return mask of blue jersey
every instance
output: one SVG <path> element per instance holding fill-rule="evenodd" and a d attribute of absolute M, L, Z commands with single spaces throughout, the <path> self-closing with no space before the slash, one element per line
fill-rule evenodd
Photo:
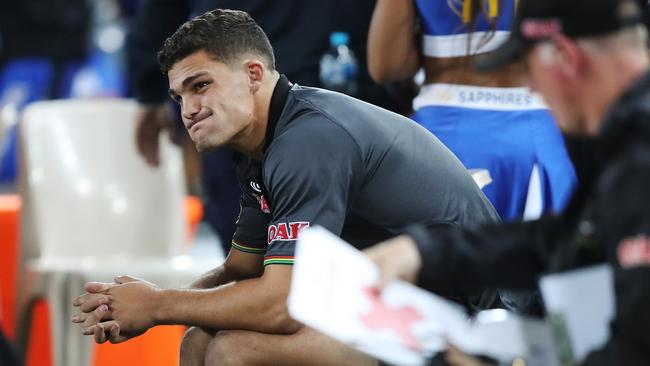
<path fill-rule="evenodd" d="M 469 170 L 486 170 L 493 181 L 482 189 L 505 221 L 523 218 L 529 219 L 536 218 L 544 212 L 560 212 L 573 191 L 576 181 L 575 173 L 564 145 L 561 134 L 540 97 L 524 88 L 496 88 L 443 84 L 429 84 L 422 87 L 421 93 L 414 101 L 415 114 L 411 117 L 437 136 L 463 163 Z"/>
<path fill-rule="evenodd" d="M 507 39 L 509 31 L 515 12 L 515 0 L 494 1 L 498 8 L 494 10 L 498 13 L 496 20 L 496 28 L 492 29 L 490 22 L 482 12 L 478 11 L 476 21 L 474 25 L 465 24 L 463 17 L 464 1 L 432 0 L 416 0 L 417 9 L 420 17 L 423 33 L 423 52 L 425 56 L 434 57 L 458 57 L 491 51 Z M 480 1 L 475 0 L 473 6 L 480 6 Z M 468 39 L 471 39 L 471 44 L 468 49 Z"/>

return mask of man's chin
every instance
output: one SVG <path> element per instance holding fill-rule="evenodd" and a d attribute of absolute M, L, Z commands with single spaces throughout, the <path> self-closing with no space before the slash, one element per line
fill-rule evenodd
<path fill-rule="evenodd" d="M 201 153 L 206 152 L 212 151 L 217 149 L 222 146 L 221 145 L 213 144 L 211 144 L 205 141 L 197 141 L 199 142 L 195 142 L 195 147 L 197 151 Z"/>

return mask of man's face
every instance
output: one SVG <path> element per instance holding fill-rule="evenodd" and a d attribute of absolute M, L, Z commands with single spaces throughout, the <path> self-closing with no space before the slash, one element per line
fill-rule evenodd
<path fill-rule="evenodd" d="M 237 143 L 245 130 L 252 127 L 253 109 L 253 94 L 249 86 L 248 76 L 243 67 L 239 69 L 231 67 L 212 58 L 204 51 L 197 51 L 174 64 L 168 73 L 171 97 L 180 105 L 183 122 L 198 151 L 203 151 Z"/>
<path fill-rule="evenodd" d="M 557 124 L 562 131 L 566 133 L 581 133 L 584 118 L 581 114 L 577 100 L 579 91 L 576 89 L 575 80 L 569 79 L 563 74 L 558 55 L 549 53 L 550 52 L 558 52 L 548 48 L 554 46 L 542 43 L 533 47 L 528 56 L 528 71 L 529 85 L 532 90 L 540 93 L 554 116 Z"/>

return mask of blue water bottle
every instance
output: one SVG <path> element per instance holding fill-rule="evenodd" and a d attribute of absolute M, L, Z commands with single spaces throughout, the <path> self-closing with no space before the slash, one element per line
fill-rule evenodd
<path fill-rule="evenodd" d="M 320 61 L 320 79 L 324 88 L 344 93 L 353 96 L 357 94 L 357 84 L 358 66 L 356 58 L 351 50 L 348 46 L 349 42 L 349 35 L 344 32 L 335 32 L 330 35 L 330 48 L 322 57 Z"/>

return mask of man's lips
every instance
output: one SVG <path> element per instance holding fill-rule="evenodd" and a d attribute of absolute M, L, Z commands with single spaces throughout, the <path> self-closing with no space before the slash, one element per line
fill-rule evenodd
<path fill-rule="evenodd" d="M 211 114 L 206 114 L 205 116 L 197 117 L 197 118 L 192 120 L 186 127 L 188 131 L 192 129 L 192 127 L 202 121 L 211 116 Z"/>

